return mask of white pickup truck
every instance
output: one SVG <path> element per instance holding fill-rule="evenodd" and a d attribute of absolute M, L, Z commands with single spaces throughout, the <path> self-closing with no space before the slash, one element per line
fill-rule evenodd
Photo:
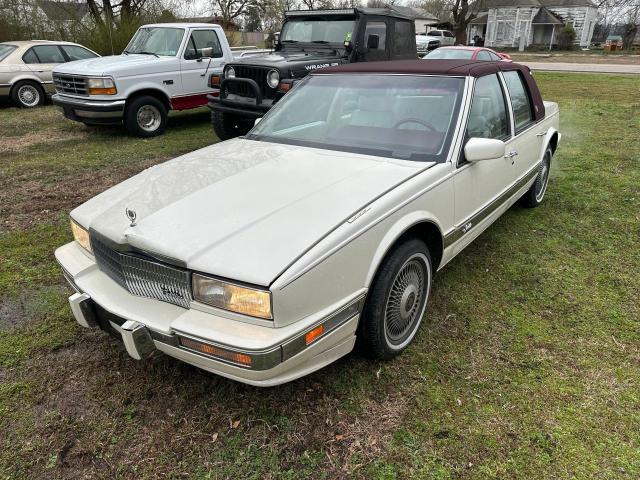
<path fill-rule="evenodd" d="M 140 27 L 121 55 L 82 60 L 63 64 L 53 70 L 53 79 L 57 93 L 52 96 L 52 102 L 63 110 L 65 117 L 90 125 L 123 123 L 129 133 L 142 137 L 149 137 L 161 134 L 165 129 L 169 110 L 182 110 L 207 105 L 206 95 L 213 92 L 208 85 L 208 74 L 221 72 L 223 66 L 235 57 L 220 26 L 212 24 L 179 23 L 147 24 Z"/>

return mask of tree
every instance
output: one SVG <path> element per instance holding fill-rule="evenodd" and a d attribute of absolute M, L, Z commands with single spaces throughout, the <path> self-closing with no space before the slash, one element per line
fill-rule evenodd
<path fill-rule="evenodd" d="M 466 31 L 469 23 L 478 16 L 478 13 L 485 3 L 480 0 L 477 0 L 470 4 L 468 0 L 452 0 L 450 9 L 453 22 L 453 29 L 456 36 L 456 43 L 461 44 L 466 44 Z"/>
<path fill-rule="evenodd" d="M 623 35 L 623 48 L 626 50 L 630 50 L 636 35 L 637 35 L 639 29 L 640 15 L 640 3 L 630 6 L 629 7 L 626 13 L 625 23 L 625 27 Z"/>
<path fill-rule="evenodd" d="M 219 12 L 222 21 L 221 22 L 223 28 L 227 28 L 239 17 L 245 14 L 247 8 L 251 5 L 254 0 L 214 0 L 214 9 Z"/>

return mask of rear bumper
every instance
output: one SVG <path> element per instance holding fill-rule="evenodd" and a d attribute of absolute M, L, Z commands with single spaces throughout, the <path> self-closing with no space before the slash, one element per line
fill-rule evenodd
<path fill-rule="evenodd" d="M 60 94 L 54 94 L 52 97 L 52 103 L 62 109 L 65 117 L 72 120 L 90 123 L 109 124 L 116 124 L 122 122 L 126 100 L 103 100 L 81 99 Z"/>
<path fill-rule="evenodd" d="M 55 254 L 66 278 L 77 292 L 69 298 L 71 309 L 78 323 L 84 327 L 98 327 L 121 338 L 128 352 L 133 358 L 141 359 L 159 351 L 208 371 L 242 382 L 258 386 L 272 386 L 288 382 L 319 369 L 353 350 L 357 325 L 364 301 L 364 293 L 360 292 L 348 298 L 336 308 L 330 307 L 329 313 L 279 328 L 244 323 L 194 309 L 187 309 L 155 300 L 132 295 L 100 271 L 94 261 L 74 241 L 58 249 Z M 310 345 L 306 345 L 306 334 L 322 323 L 325 333 Z"/>

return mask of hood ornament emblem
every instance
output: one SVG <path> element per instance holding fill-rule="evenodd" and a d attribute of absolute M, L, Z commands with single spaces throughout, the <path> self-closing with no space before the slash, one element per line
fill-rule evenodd
<path fill-rule="evenodd" d="M 125 209 L 125 212 L 127 217 L 130 221 L 130 227 L 132 227 L 136 226 L 136 221 L 137 215 L 135 211 L 130 209 Z"/>

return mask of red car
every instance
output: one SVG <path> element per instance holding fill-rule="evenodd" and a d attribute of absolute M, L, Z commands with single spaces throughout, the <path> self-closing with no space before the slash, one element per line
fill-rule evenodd
<path fill-rule="evenodd" d="M 483 47 L 463 46 L 447 46 L 435 49 L 426 55 L 423 59 L 460 59 L 492 61 L 499 61 L 512 62 L 511 57 L 505 53 L 500 53 L 488 48 Z"/>

